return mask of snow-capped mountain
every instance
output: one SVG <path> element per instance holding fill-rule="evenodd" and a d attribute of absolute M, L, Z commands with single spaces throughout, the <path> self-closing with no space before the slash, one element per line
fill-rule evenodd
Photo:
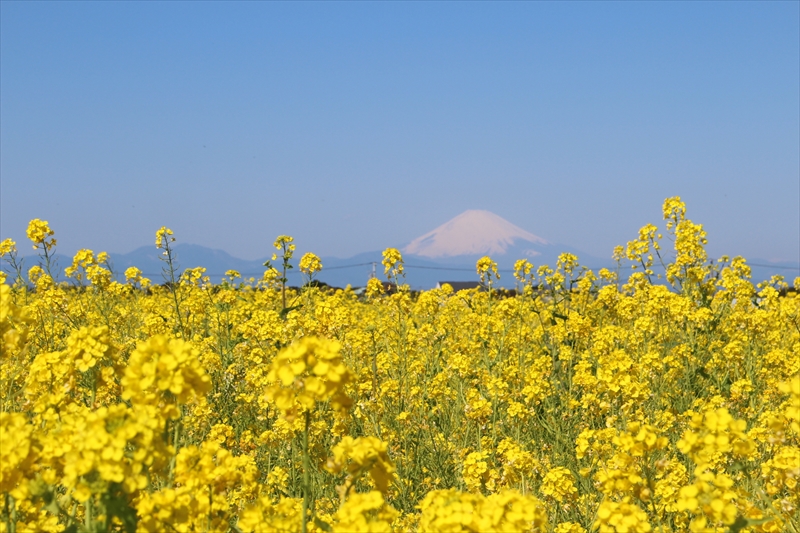
<path fill-rule="evenodd" d="M 461 256 L 486 255 L 504 255 L 513 249 L 523 248 L 526 256 L 535 256 L 541 254 L 539 248 L 550 244 L 545 239 L 526 231 L 497 215 L 486 210 L 468 210 L 433 230 L 415 239 L 402 249 L 403 253 L 434 259 L 442 259 Z"/>
<path fill-rule="evenodd" d="M 441 280 L 463 281 L 477 279 L 475 265 L 478 258 L 488 256 L 497 263 L 502 275 L 497 285 L 513 287 L 516 280 L 510 275 L 515 262 L 520 259 L 527 259 L 536 266 L 547 265 L 555 267 L 559 254 L 566 252 L 576 255 L 581 264 L 596 269 L 601 266 L 610 267 L 614 264 L 610 259 L 598 259 L 566 245 L 554 243 L 521 228 L 493 213 L 483 210 L 468 210 L 431 231 L 415 239 L 401 249 L 405 258 L 409 280 L 424 286 L 429 285 L 434 278 Z M 424 262 L 437 264 L 435 268 L 423 266 Z"/>

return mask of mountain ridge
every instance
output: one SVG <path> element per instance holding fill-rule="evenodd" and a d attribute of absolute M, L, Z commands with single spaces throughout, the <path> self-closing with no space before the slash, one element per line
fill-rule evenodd
<path fill-rule="evenodd" d="M 617 267 L 613 260 L 595 257 L 566 245 L 552 243 L 519 227 L 491 212 L 482 210 L 467 210 L 434 229 L 418 237 L 401 248 L 406 266 L 406 281 L 414 289 L 430 288 L 442 281 L 474 281 L 478 279 L 474 264 L 479 258 L 487 255 L 497 262 L 501 275 L 498 286 L 514 287 L 514 279 L 511 274 L 514 262 L 520 259 L 528 259 L 536 266 L 547 265 L 554 267 L 560 253 L 571 253 L 577 256 L 580 264 L 592 269 Z M 239 259 L 222 250 L 189 243 L 180 243 L 175 246 L 176 262 L 180 274 L 187 268 L 204 267 L 212 282 L 219 283 L 227 270 L 236 270 L 245 278 L 260 278 L 266 268 L 262 265 L 271 256 L 253 260 Z M 382 251 L 374 250 L 346 258 L 322 257 L 323 269 L 314 278 L 334 286 L 364 286 L 373 273 L 383 280 Z M 163 270 L 162 251 L 152 245 L 139 247 L 125 254 L 109 253 L 110 261 L 118 280 L 122 280 L 125 269 L 134 265 L 155 283 L 160 283 Z M 770 262 L 756 258 L 751 264 L 753 281 L 761 281 L 779 273 L 791 282 L 795 276 L 800 275 L 800 265 L 790 262 Z M 303 280 L 296 266 L 303 251 L 299 249 L 292 262 L 295 266 L 287 273 L 290 285 L 301 285 Z M 57 277 L 63 280 L 63 269 L 71 264 L 71 258 L 57 254 Z M 37 256 L 28 256 L 25 269 L 39 261 Z M 8 273 L 8 267 L 4 265 L 2 269 Z"/>
<path fill-rule="evenodd" d="M 195 244 L 181 243 L 176 246 L 176 256 L 180 274 L 186 269 L 201 266 L 206 268 L 212 282 L 219 283 L 226 270 L 238 270 L 245 278 L 254 277 L 259 278 L 265 269 L 262 260 L 246 260 L 237 258 L 224 251 Z M 410 254 L 403 254 L 406 267 L 406 281 L 415 289 L 431 288 L 441 281 L 476 281 L 475 262 L 477 256 L 462 256 L 446 260 L 435 260 Z M 354 287 L 363 286 L 372 274 L 374 264 L 376 277 L 383 279 L 382 250 L 368 251 L 347 258 L 321 257 L 323 269 L 315 278 L 334 286 L 343 287 L 349 284 Z M 153 246 L 143 246 L 126 254 L 109 253 L 111 263 L 118 280 L 123 281 L 124 270 L 130 266 L 136 266 L 156 284 L 164 283 L 161 275 L 164 264 L 159 258 L 161 252 Z M 800 274 L 800 263 L 788 261 L 772 262 L 759 257 L 746 262 L 751 266 L 753 283 L 768 279 L 774 275 L 783 275 L 789 283 Z M 510 252 L 503 256 L 492 257 L 499 265 L 501 276 L 499 286 L 513 287 L 514 281 L 511 271 L 514 260 L 524 258 Z M 614 263 L 610 260 L 597 259 L 565 246 L 552 245 L 558 253 L 569 252 L 578 256 L 580 264 L 595 270 L 602 267 L 614 268 Z M 53 258 L 57 266 L 54 272 L 59 280 L 64 280 L 64 268 L 71 264 L 72 258 L 57 253 Z M 299 260 L 298 255 L 291 262 L 296 266 L 288 272 L 289 284 L 297 286 L 303 282 L 296 265 Z M 39 261 L 38 255 L 24 256 L 24 272 Z M 555 267 L 555 260 L 550 261 L 538 255 L 531 260 L 537 266 L 544 264 Z M 7 264 L 3 264 L 3 270 L 13 276 Z M 629 269 L 625 269 L 622 275 L 624 280 Z M 601 262 L 594 265 L 592 259 L 596 259 Z"/>
<path fill-rule="evenodd" d="M 454 257 L 468 255 L 503 255 L 513 246 L 518 246 L 522 243 L 529 243 L 532 247 L 549 245 L 548 241 L 521 228 L 493 213 L 483 210 L 467 210 L 429 232 L 413 240 L 401 250 L 406 253 L 422 257 L 437 258 Z"/>

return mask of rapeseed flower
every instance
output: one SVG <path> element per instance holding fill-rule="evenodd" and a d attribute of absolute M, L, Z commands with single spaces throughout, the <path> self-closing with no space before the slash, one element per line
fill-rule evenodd
<path fill-rule="evenodd" d="M 386 248 L 382 254 L 382 264 L 384 267 L 384 273 L 389 281 L 394 280 L 395 284 L 399 285 L 398 280 L 400 276 L 404 276 L 404 262 L 400 251 L 394 248 Z"/>
<path fill-rule="evenodd" d="M 321 261 L 318 256 L 310 252 L 303 255 L 300 261 L 299 265 L 300 271 L 311 277 L 322 269 L 322 265 Z"/>
<path fill-rule="evenodd" d="M 363 494 L 352 494 L 341 506 L 334 516 L 333 532 L 346 533 L 389 533 L 393 532 L 392 523 L 400 514 L 386 502 L 382 493 L 378 491 L 371 491 Z"/>
<path fill-rule="evenodd" d="M 388 445 L 375 437 L 359 437 L 355 439 L 347 435 L 332 449 L 333 455 L 327 462 L 326 469 L 331 472 L 338 473 L 347 470 L 348 477 L 344 490 L 345 494 L 362 475 L 368 475 L 380 493 L 386 494 L 390 483 L 394 480 L 395 472 L 395 466 L 387 454 Z"/>
<path fill-rule="evenodd" d="M 51 250 L 57 243 L 56 239 L 53 238 L 54 232 L 50 227 L 47 221 L 43 221 L 39 219 L 33 219 L 30 222 L 26 231 L 27 236 L 33 243 L 33 249 L 43 249 L 47 251 Z"/>
<path fill-rule="evenodd" d="M 156 233 L 155 244 L 158 249 L 165 249 L 173 242 L 175 242 L 175 240 L 173 231 L 165 226 L 162 226 Z"/>
<path fill-rule="evenodd" d="M 645 512 L 626 498 L 622 502 L 617 502 L 606 500 L 601 503 L 597 511 L 597 518 L 593 526 L 601 533 L 646 533 L 651 531 L 652 527 L 649 522 Z"/>
<path fill-rule="evenodd" d="M 488 256 L 484 256 L 477 261 L 476 266 L 476 271 L 480 278 L 481 284 L 487 286 L 492 286 L 492 279 L 499 279 L 500 277 L 497 267 L 497 263 L 493 261 Z"/>
<path fill-rule="evenodd" d="M 561 467 L 556 467 L 549 470 L 544 476 L 540 490 L 543 494 L 552 498 L 559 503 L 563 503 L 573 499 L 577 496 L 577 490 L 575 486 L 575 477 L 567 468 Z"/>
<path fill-rule="evenodd" d="M 300 408 L 304 411 L 312 411 L 318 402 L 331 401 L 334 408 L 348 408 L 351 402 L 344 392 L 344 386 L 350 380 L 351 374 L 342 361 L 340 353 L 341 346 L 338 342 L 312 337 L 305 337 L 293 343 L 278 354 L 273 361 L 267 379 L 273 384 L 266 390 L 266 395 L 286 418 L 292 419 Z"/>
<path fill-rule="evenodd" d="M 778 276 L 756 287 L 744 258 L 707 261 L 705 229 L 687 218 L 684 202 L 674 197 L 663 204 L 667 229 L 676 246 L 674 259 L 661 252 L 662 234 L 646 224 L 631 245 L 614 250 L 620 269 L 592 272 L 567 253 L 553 266 L 516 262 L 514 275 L 523 288 L 514 296 L 485 291 L 403 291 L 384 297 L 380 280 L 369 281 L 366 299 L 351 290 L 298 292 L 286 284 L 287 263 L 268 269 L 266 280 L 233 282 L 238 273 L 226 272 L 228 282 L 213 287 L 201 267 L 178 277 L 168 228 L 159 229 L 169 285 L 148 287 L 139 268 L 126 270 L 127 286 L 114 282 L 106 254 L 80 250 L 67 273 L 92 285 L 85 291 L 54 283 L 50 249 L 40 244 L 42 259 L 29 273 L 36 290 L 27 286 L 11 240 L 0 242 L 0 254 L 18 276 L 14 286 L 0 284 L 0 495 L 0 527 L 22 531 L 133 529 L 280 531 L 367 530 L 424 531 L 648 531 L 721 531 L 740 527 L 763 533 L 797 530 L 800 429 L 799 299 Z M 386 253 L 390 279 L 397 283 L 403 264 L 399 250 Z M 673 283 L 661 286 L 648 271 L 663 261 Z M 292 258 L 294 242 L 284 235 L 276 255 Z M 34 238 L 49 242 L 49 225 L 34 223 Z M 627 280 L 618 278 L 629 260 L 640 266 Z M 300 265 L 307 275 L 316 268 L 311 258 Z"/>
<path fill-rule="evenodd" d="M 152 405 L 163 405 L 166 417 L 175 418 L 179 416 L 176 404 L 185 404 L 196 396 L 203 395 L 211 389 L 211 380 L 199 362 L 200 351 L 189 342 L 160 335 L 156 335 L 138 345 L 129 358 L 121 384 L 123 388 L 121 398 L 135 404 Z"/>

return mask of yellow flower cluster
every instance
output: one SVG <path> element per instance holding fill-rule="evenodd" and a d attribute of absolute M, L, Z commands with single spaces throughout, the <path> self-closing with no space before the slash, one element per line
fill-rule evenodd
<path fill-rule="evenodd" d="M 156 231 L 155 246 L 160 249 L 165 249 L 170 243 L 175 242 L 174 234 L 173 231 L 165 226 Z"/>
<path fill-rule="evenodd" d="M 66 341 L 65 350 L 38 353 L 30 364 L 28 373 L 25 379 L 25 393 L 36 413 L 59 407 L 76 400 L 82 403 L 94 404 L 99 392 L 100 398 L 115 394 L 114 376 L 120 369 L 117 359 L 117 350 L 111 342 L 108 327 L 104 326 L 85 327 L 72 331 Z"/>
<path fill-rule="evenodd" d="M 274 358 L 267 379 L 273 383 L 266 391 L 267 398 L 279 409 L 286 418 L 293 418 L 298 410 L 309 411 L 315 408 L 316 403 L 330 400 L 335 409 L 350 406 L 350 401 L 344 392 L 344 387 L 350 377 L 350 373 L 343 363 L 339 352 L 341 347 L 338 342 L 312 337 L 304 337 L 283 350 Z"/>
<path fill-rule="evenodd" d="M 383 494 L 377 490 L 365 493 L 354 494 L 344 502 L 334 516 L 333 531 L 339 533 L 359 532 L 382 533 L 393 533 L 392 525 L 400 513 L 385 502 Z"/>
<path fill-rule="evenodd" d="M 27 417 L 20 413 L 13 413 L 1 412 L 0 417 L 0 492 L 14 494 L 24 490 L 25 473 L 31 469 L 35 457 L 31 449 L 31 435 L 34 429 L 28 422 Z"/>
<path fill-rule="evenodd" d="M 300 261 L 299 265 L 300 271 L 308 275 L 309 277 L 318 272 L 322 269 L 322 264 L 320 258 L 314 254 L 309 252 L 303 255 Z"/>
<path fill-rule="evenodd" d="M 561 467 L 556 467 L 547 472 L 542 481 L 541 492 L 545 495 L 551 497 L 559 503 L 574 499 L 577 494 L 577 490 L 575 486 L 575 477 L 567 468 Z"/>
<path fill-rule="evenodd" d="M 140 343 L 130 356 L 120 383 L 124 390 L 121 395 L 122 400 L 128 400 L 138 405 L 151 405 L 158 406 L 168 418 L 174 418 L 180 415 L 176 404 L 184 404 L 196 396 L 202 396 L 211 389 L 211 381 L 199 359 L 200 351 L 190 343 L 180 339 L 171 339 L 163 335 L 156 335 Z"/>
<path fill-rule="evenodd" d="M 637 505 L 629 503 L 628 498 L 620 502 L 604 501 L 597 510 L 597 520 L 596 525 L 599 533 L 646 533 L 652 531 L 652 528 L 648 521 L 647 514 L 640 508 Z"/>
<path fill-rule="evenodd" d="M 466 532 L 479 532 L 492 531 L 513 533 L 520 532 L 543 532 L 548 519 L 543 504 L 533 496 L 525 496 L 515 490 L 505 490 L 487 497 L 478 494 L 462 493 L 452 489 L 433 491 L 427 494 L 419 505 L 421 512 L 419 531 L 435 533 Z"/>
<path fill-rule="evenodd" d="M 400 251 L 394 248 L 388 248 L 383 251 L 382 258 L 382 264 L 385 270 L 385 274 L 390 280 L 393 279 L 396 281 L 398 277 L 404 275 L 403 259 Z"/>
<path fill-rule="evenodd" d="M 144 494 L 137 506 L 137 512 L 142 518 L 137 527 L 142 531 L 228 531 L 231 522 L 243 508 L 242 504 L 257 495 L 257 467 L 250 456 L 235 456 L 216 442 L 207 440 L 200 447 L 190 446 L 181 449 L 177 456 L 174 480 L 176 486 L 151 493 Z"/>
<path fill-rule="evenodd" d="M 292 236 L 282 235 L 277 238 L 273 244 L 273 246 L 276 250 L 283 251 L 283 257 L 286 259 L 291 259 L 293 255 L 297 245 L 292 244 L 294 240 Z M 277 255 L 273 253 L 272 260 L 277 260 Z"/>
<path fill-rule="evenodd" d="M 476 266 L 476 271 L 480 278 L 482 284 L 488 286 L 492 285 L 492 279 L 499 279 L 500 277 L 498 270 L 497 263 L 493 261 L 488 256 L 484 256 L 477 261 Z M 521 267 L 524 273 L 525 266 Z"/>
<path fill-rule="evenodd" d="M 127 282 L 132 284 L 137 285 L 142 288 L 148 288 L 151 284 L 151 280 L 147 278 L 143 277 L 142 273 L 140 269 L 132 266 L 126 269 L 124 273 Z"/>
<path fill-rule="evenodd" d="M 29 328 L 32 324 L 32 318 L 25 306 L 15 305 L 12 290 L 6 283 L 0 286 L 0 333 L 2 345 L 2 349 L 0 352 L 0 358 L 10 358 L 19 357 L 22 349 L 26 346 Z"/>
<path fill-rule="evenodd" d="M 318 257 L 307 253 L 293 266 L 294 239 L 281 235 L 274 243 L 281 260 L 256 281 L 229 270 L 223 283 L 213 287 L 202 266 L 177 273 L 173 232 L 164 226 L 156 232 L 167 284 L 150 283 L 135 266 L 125 270 L 126 284 L 118 284 L 105 254 L 80 249 L 67 269 L 68 283 L 55 283 L 53 231 L 45 221 L 33 221 L 28 230 L 40 257 L 23 270 L 13 240 L 0 241 L 0 255 L 8 266 L 0 292 L 0 531 L 124 531 L 361 532 L 510 531 L 552 533 L 623 532 L 707 532 L 776 533 L 800 531 L 800 316 L 799 278 L 792 289 L 779 277 L 755 286 L 744 258 L 707 260 L 705 229 L 687 218 L 685 205 L 678 197 L 665 200 L 663 228 L 649 223 L 613 253 L 622 266 L 638 267 L 625 280 L 612 270 L 590 271 L 573 254 L 562 254 L 555 265 L 534 265 L 525 258 L 515 264 L 516 292 L 432 290 L 417 293 L 402 285 L 403 257 L 397 249 L 386 249 L 383 264 L 390 289 L 376 277 L 365 292 L 288 287 L 285 272 L 295 266 L 310 278 L 322 267 Z M 475 266 L 487 284 L 496 277 L 496 264 L 487 256 Z"/>
<path fill-rule="evenodd" d="M 390 484 L 394 479 L 396 469 L 387 453 L 388 445 L 376 437 L 359 437 L 355 439 L 347 435 L 332 449 L 333 455 L 328 461 L 326 468 L 330 472 L 339 473 L 346 469 L 348 476 L 344 492 L 346 493 L 362 475 L 368 474 L 373 484 L 380 492 L 385 494 L 388 490 Z"/>
<path fill-rule="evenodd" d="M 0 256 L 7 256 L 5 255 L 16 253 L 16 243 L 11 239 L 5 239 L 2 241 L 0 241 Z"/>
<path fill-rule="evenodd" d="M 368 281 L 365 292 L 368 298 L 374 298 L 383 294 L 384 290 L 383 283 L 377 278 L 370 278 Z"/>
<path fill-rule="evenodd" d="M 39 219 L 32 219 L 29 224 L 26 232 L 27 236 L 33 243 L 33 248 L 36 249 L 43 248 L 48 251 L 52 249 L 57 244 L 57 240 L 53 237 L 54 232 L 50 227 L 47 221 L 43 221 Z"/>
<path fill-rule="evenodd" d="M 490 491 L 494 489 L 497 473 L 487 464 L 488 452 L 473 452 L 466 455 L 463 464 L 463 477 L 466 487 L 472 492 L 480 492 L 483 487 Z"/>

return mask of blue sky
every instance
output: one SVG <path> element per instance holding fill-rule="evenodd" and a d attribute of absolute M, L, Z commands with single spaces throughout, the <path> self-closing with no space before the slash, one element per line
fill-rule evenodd
<path fill-rule="evenodd" d="M 27 2 L 0 2 L 0 236 L 22 241 L 29 218 L 50 220 L 64 254 L 83 247 L 122 253 L 150 243 L 158 226 L 172 226 L 180 241 L 220 248 L 245 259 L 266 256 L 276 234 L 292 234 L 304 249 L 338 257 L 404 244 L 468 209 L 487 209 L 550 241 L 568 244 L 598 257 L 609 257 L 614 246 L 634 238 L 642 224 L 659 222 L 662 199 L 676 194 L 687 200 L 689 217 L 707 227 L 710 253 L 797 261 L 800 256 L 800 2 L 483 3 Z"/>

